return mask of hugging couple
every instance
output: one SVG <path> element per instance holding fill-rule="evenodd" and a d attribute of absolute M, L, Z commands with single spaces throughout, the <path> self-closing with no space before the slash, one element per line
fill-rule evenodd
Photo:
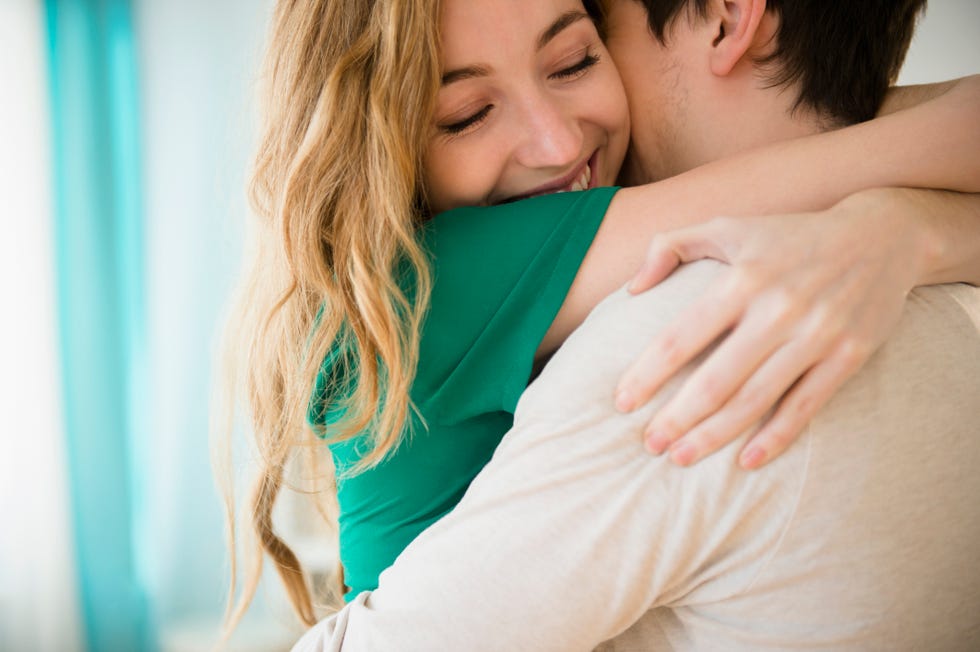
<path fill-rule="evenodd" d="M 311 628 L 293 650 L 975 649 L 980 642 L 980 576 L 975 551 L 980 535 L 980 295 L 980 140 L 980 80 L 973 78 L 915 88 L 892 88 L 924 0 L 840 3 L 767 0 L 280 0 L 269 47 L 267 120 L 252 190 L 262 222 L 230 350 L 250 406 L 263 468 L 249 503 L 258 554 L 272 558 L 300 618 Z M 271 524 L 287 461 L 300 449 L 334 468 L 345 607 L 320 621 L 301 564 Z M 254 568 L 229 626 L 246 610 L 258 574 Z"/>

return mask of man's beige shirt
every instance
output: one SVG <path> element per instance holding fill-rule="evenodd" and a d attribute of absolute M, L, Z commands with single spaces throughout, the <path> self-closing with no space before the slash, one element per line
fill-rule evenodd
<path fill-rule="evenodd" d="M 739 442 L 687 470 L 643 452 L 640 434 L 644 425 L 691 371 L 689 367 L 648 406 L 629 416 L 615 412 L 612 394 L 619 377 L 647 343 L 725 268 L 708 260 L 684 267 L 656 289 L 633 298 L 621 290 L 604 301 L 561 349 L 521 399 L 513 428 L 455 511 L 422 534 L 381 577 L 379 590 L 362 594 L 338 614 L 316 625 L 294 650 L 629 650 L 980 650 L 980 290 L 962 284 L 913 290 L 896 332 L 863 369 L 827 405 L 791 449 L 763 470 L 745 473 L 736 466 Z"/>

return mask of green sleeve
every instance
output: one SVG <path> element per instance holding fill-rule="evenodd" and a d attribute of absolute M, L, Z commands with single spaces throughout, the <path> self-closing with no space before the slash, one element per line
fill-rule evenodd
<path fill-rule="evenodd" d="M 419 369 L 413 397 L 429 417 L 452 424 L 478 414 L 500 410 L 512 413 L 529 379 L 537 349 L 560 308 L 617 188 L 602 188 L 587 192 L 559 193 L 495 207 L 458 209 L 435 217 L 424 237 L 433 259 L 434 283 L 430 309 L 422 335 Z"/>

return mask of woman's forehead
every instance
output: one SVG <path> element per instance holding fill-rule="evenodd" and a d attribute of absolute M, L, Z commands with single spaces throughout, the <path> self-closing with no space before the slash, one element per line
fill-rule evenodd
<path fill-rule="evenodd" d="M 552 27 L 565 16 L 578 15 L 587 16 L 580 0 L 455 0 L 443 0 L 440 24 L 443 65 L 447 68 L 495 58 L 506 52 L 516 54 L 533 53 Z"/>

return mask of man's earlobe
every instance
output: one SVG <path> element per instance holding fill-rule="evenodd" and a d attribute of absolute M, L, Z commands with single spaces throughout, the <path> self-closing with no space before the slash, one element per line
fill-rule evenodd
<path fill-rule="evenodd" d="M 758 35 L 759 27 L 766 10 L 766 0 L 716 0 L 711 3 L 714 15 L 709 17 L 716 29 L 710 60 L 711 73 L 718 76 L 727 76 L 752 47 Z"/>

